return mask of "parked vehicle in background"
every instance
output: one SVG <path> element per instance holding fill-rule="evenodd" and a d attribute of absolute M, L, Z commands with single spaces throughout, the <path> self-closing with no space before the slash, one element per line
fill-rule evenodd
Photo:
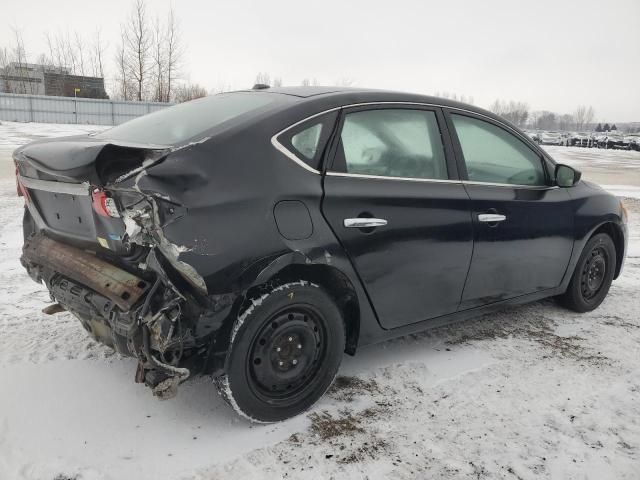
<path fill-rule="evenodd" d="M 291 87 L 224 93 L 184 103 L 138 118 L 98 134 L 38 141 L 14 151 L 18 189 L 25 201 L 23 265 L 35 281 L 46 285 L 57 308 L 73 312 L 91 336 L 122 354 L 138 358 L 135 381 L 147 384 L 160 398 L 172 397 L 183 380 L 201 373 L 213 375 L 221 396 L 240 414 L 254 421 L 276 422 L 308 410 L 331 385 L 345 352 L 352 355 L 363 345 L 478 316 L 498 308 L 551 297 L 575 312 L 590 312 L 599 306 L 623 267 L 627 238 L 627 212 L 618 198 L 582 178 L 579 171 L 556 162 L 514 125 L 487 111 L 455 101 L 404 93 L 330 87 Z M 548 141 L 562 141 L 557 133 L 547 135 Z"/>
<path fill-rule="evenodd" d="M 540 136 L 538 132 L 529 130 L 524 130 L 525 134 L 533 141 L 539 144 L 540 142 Z"/>
<path fill-rule="evenodd" d="M 601 145 L 604 146 L 606 142 L 607 134 L 606 132 L 598 132 L 594 135 L 593 140 L 593 146 L 597 148 L 601 148 Z"/>
<path fill-rule="evenodd" d="M 630 134 L 632 135 L 627 135 L 624 137 L 624 141 L 628 143 L 629 147 L 629 149 L 633 150 L 640 151 L 640 134 Z"/>
<path fill-rule="evenodd" d="M 565 142 L 565 138 L 558 132 L 542 132 L 540 135 L 540 139 L 539 143 L 542 145 L 563 145 Z"/>
<path fill-rule="evenodd" d="M 565 146 L 572 146 L 573 144 L 572 133 L 570 132 L 560 132 L 561 139 L 562 143 L 561 144 Z"/>
<path fill-rule="evenodd" d="M 613 149 L 630 149 L 630 143 L 622 134 L 607 132 L 598 142 L 598 148 Z"/>
<path fill-rule="evenodd" d="M 573 135 L 572 140 L 572 145 L 575 146 L 591 148 L 594 144 L 594 138 L 592 134 L 587 132 L 578 132 Z"/>

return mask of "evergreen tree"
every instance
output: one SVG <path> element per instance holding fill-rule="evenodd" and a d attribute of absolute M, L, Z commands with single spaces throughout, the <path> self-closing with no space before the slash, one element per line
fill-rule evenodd
<path fill-rule="evenodd" d="M 609 132 L 611 128 L 610 127 L 608 123 L 605 123 L 604 127 L 603 125 L 603 131 L 605 132 Z"/>
<path fill-rule="evenodd" d="M 595 130 L 597 132 L 603 132 L 601 123 L 598 123 L 598 124 Z"/>
<path fill-rule="evenodd" d="M 611 128 L 612 131 L 616 131 L 617 129 L 616 125 L 614 123 Z"/>

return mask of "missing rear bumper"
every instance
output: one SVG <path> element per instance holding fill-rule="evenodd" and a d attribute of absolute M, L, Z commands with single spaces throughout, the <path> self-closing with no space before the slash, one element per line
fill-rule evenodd
<path fill-rule="evenodd" d="M 56 304 L 45 312 L 51 314 L 66 310 L 74 314 L 93 338 L 122 354 L 139 358 L 139 366 L 135 379 L 148 385 L 156 396 L 162 399 L 175 397 L 178 385 L 189 377 L 197 356 L 199 346 L 193 336 L 193 307 L 185 307 L 186 299 L 169 280 L 152 250 L 146 257 L 149 270 L 137 276 L 90 253 L 41 235 L 36 235 L 26 240 L 21 261 L 35 281 L 44 282 Z"/>
<path fill-rule="evenodd" d="M 77 248 L 58 242 L 43 235 L 37 235 L 26 241 L 23 250 L 22 263 L 26 266 L 31 263 L 45 267 L 72 279 L 103 295 L 116 305 L 123 311 L 129 311 L 145 293 L 149 288 L 148 282 L 93 255 Z"/>

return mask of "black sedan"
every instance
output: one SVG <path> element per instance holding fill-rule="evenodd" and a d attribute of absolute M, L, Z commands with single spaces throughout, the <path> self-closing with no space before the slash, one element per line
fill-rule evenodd
<path fill-rule="evenodd" d="M 336 375 L 343 353 L 355 354 L 360 346 L 483 314 L 496 308 L 552 297 L 576 312 L 592 311 L 601 303 L 623 267 L 627 239 L 626 210 L 615 197 L 585 180 L 571 167 L 558 164 L 516 127 L 485 110 L 449 100 L 397 92 L 312 87 L 260 89 L 221 94 L 168 108 L 94 135 L 35 142 L 15 151 L 18 191 L 25 198 L 23 264 L 33 279 L 46 285 L 56 303 L 45 310 L 73 312 L 92 337 L 139 361 L 135 377 L 163 398 L 174 396 L 181 381 L 200 372 L 213 375 L 223 397 L 238 413 L 254 421 L 278 421 L 305 411 L 324 394 Z"/>

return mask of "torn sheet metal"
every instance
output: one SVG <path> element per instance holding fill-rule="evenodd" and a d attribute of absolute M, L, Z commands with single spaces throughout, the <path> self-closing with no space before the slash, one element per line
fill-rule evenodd
<path fill-rule="evenodd" d="M 138 185 L 140 178 L 147 174 L 145 169 L 135 177 L 134 190 L 145 198 L 145 202 L 140 202 L 136 208 L 126 210 L 123 215 L 128 241 L 135 244 L 156 246 L 177 271 L 193 286 L 203 294 L 207 294 L 207 288 L 204 280 L 194 267 L 187 263 L 179 260 L 179 255 L 192 249 L 183 245 L 178 245 L 168 240 L 164 234 L 158 206 L 158 201 L 152 194 L 142 191 Z"/>

